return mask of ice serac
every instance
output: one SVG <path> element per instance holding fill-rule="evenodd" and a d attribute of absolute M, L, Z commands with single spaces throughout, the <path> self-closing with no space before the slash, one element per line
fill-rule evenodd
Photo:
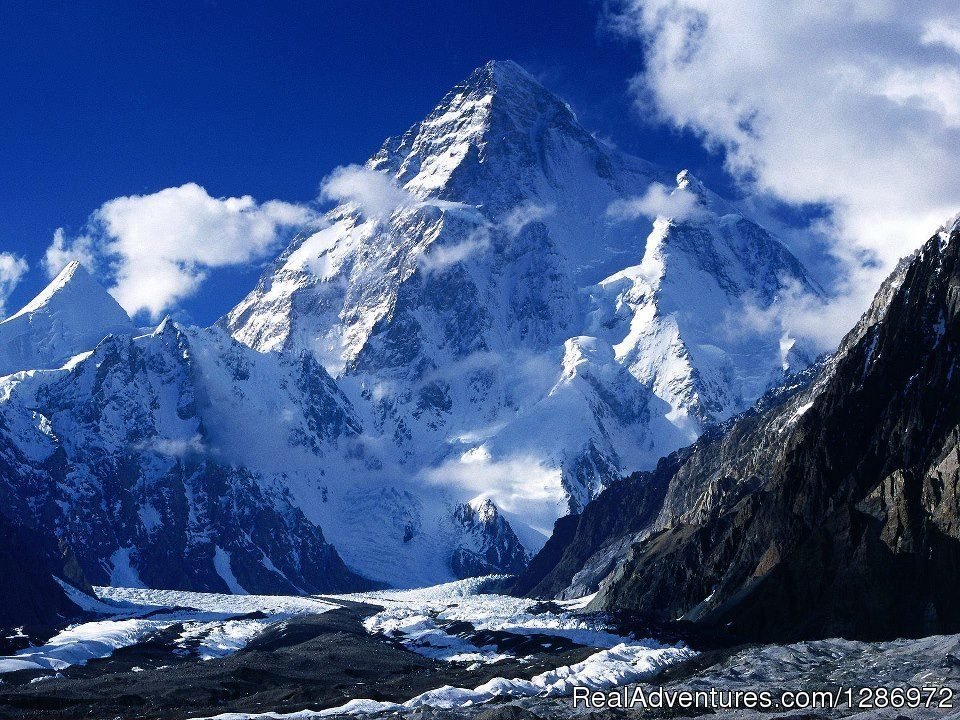
<path fill-rule="evenodd" d="M 960 226 L 953 220 L 894 270 L 859 323 L 846 335 L 838 351 L 725 427 L 710 431 L 695 445 L 663 461 L 655 472 L 602 493 L 579 517 L 564 524 L 549 550 L 533 561 L 517 590 L 539 596 L 599 590 L 592 607 L 636 610 L 658 620 L 683 619 L 720 627 L 749 639 L 771 641 L 818 637 L 897 637 L 956 633 L 960 624 L 955 598 L 960 584 L 960 434 L 957 361 L 960 344 Z"/>
<path fill-rule="evenodd" d="M 0 323 L 0 376 L 21 370 L 57 367 L 79 353 L 90 350 L 109 334 L 131 334 L 134 329 L 133 323 L 123 309 L 80 263 L 73 261 L 66 266 L 40 294 L 18 312 Z"/>
<path fill-rule="evenodd" d="M 311 352 L 339 382 L 413 506 L 442 487 L 456 505 L 481 495 L 492 500 L 532 551 L 542 542 L 557 517 L 577 510 L 622 474 L 655 465 L 657 458 L 693 440 L 705 426 L 746 408 L 774 382 L 812 360 L 812 354 L 777 329 L 748 327 L 744 314 L 762 315 L 785 291 L 820 292 L 799 263 L 779 241 L 684 172 L 680 177 L 600 142 L 580 124 L 570 108 L 514 62 L 490 62 L 450 91 L 424 120 L 392 140 L 350 177 L 355 193 L 328 214 L 326 228 L 297 238 L 266 272 L 255 289 L 220 322 L 236 340 L 260 352 Z M 633 210 L 647 193 L 684 210 L 652 219 Z"/>

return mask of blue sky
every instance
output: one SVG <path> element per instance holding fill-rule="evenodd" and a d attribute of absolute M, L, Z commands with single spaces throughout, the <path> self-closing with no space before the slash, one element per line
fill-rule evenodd
<path fill-rule="evenodd" d="M 116 224 L 140 266 L 133 283 L 142 300 L 152 289 L 141 281 L 151 262 L 138 208 L 111 199 L 145 194 L 167 218 L 198 211 L 214 223 L 227 207 L 215 198 L 277 199 L 293 205 L 249 203 L 248 226 L 292 227 L 291 214 L 314 200 L 322 179 L 338 166 L 362 162 L 385 140 L 421 119 L 447 90 L 488 59 L 513 58 L 571 104 L 585 126 L 626 150 L 675 170 L 689 168 L 715 190 L 732 197 L 780 235 L 830 290 L 829 300 L 804 298 L 778 305 L 793 333 L 819 335 L 827 347 L 855 320 L 895 261 L 918 246 L 960 208 L 960 5 L 954 0 L 794 0 L 591 0 L 348 2 L 33 2 L 9 0 L 0 4 L 0 79 L 5 103 L 0 114 L 0 301 L 13 286 L 8 312 L 32 297 L 47 281 L 41 261 L 58 227 L 69 252 L 77 251 L 91 212 Z M 252 241 L 234 238 L 237 251 L 259 260 L 193 277 L 168 277 L 167 291 L 178 282 L 180 318 L 209 324 L 245 294 L 259 275 L 270 233 Z M 225 267 L 229 243 L 207 264 Z M 179 187 L 175 198 L 158 192 Z M 95 246 L 104 256 L 104 235 Z"/>
<path fill-rule="evenodd" d="M 572 104 L 585 125 L 629 151 L 673 168 L 690 166 L 712 186 L 729 189 L 720 158 L 705 151 L 693 135 L 648 123 L 635 110 L 626 84 L 642 65 L 642 44 L 607 31 L 599 20 L 603 9 L 597 2 L 292 2 L 256 3 L 4 2 L 0 8 L 0 62 L 7 105 L 0 117 L 0 249 L 25 257 L 31 268 L 7 303 L 11 311 L 30 298 L 47 280 L 39 262 L 57 227 L 78 234 L 92 211 L 111 198 L 197 182 L 215 197 L 251 194 L 258 200 L 312 201 L 322 178 L 336 166 L 365 160 L 387 136 L 399 133 L 424 116 L 448 89 L 489 58 L 510 58 L 519 62 Z M 261 270 L 257 265 L 214 271 L 195 296 L 181 303 L 190 320 L 209 324 L 249 290 Z"/>

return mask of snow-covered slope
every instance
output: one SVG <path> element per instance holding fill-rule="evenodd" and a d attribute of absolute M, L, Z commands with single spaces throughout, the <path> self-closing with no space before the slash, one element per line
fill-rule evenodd
<path fill-rule="evenodd" d="M 813 362 L 813 350 L 747 316 L 768 310 L 785 290 L 817 295 L 821 292 L 798 261 L 780 242 L 705 187 L 685 170 L 679 174 L 671 198 L 685 197 L 690 208 L 680 218 L 657 217 L 640 262 L 606 278 L 591 289 L 591 331 L 613 343 L 617 361 L 670 405 L 669 420 L 695 437 L 706 422 L 721 420 L 745 408 L 783 378 L 786 371 L 798 371 Z"/>
<path fill-rule="evenodd" d="M 515 572 L 523 567 L 528 554 L 510 526 L 490 504 L 465 505 L 465 499 L 430 486 L 412 484 L 381 455 L 346 396 L 310 353 L 259 353 L 237 342 L 220 329 L 186 329 L 167 319 L 146 336 L 112 335 L 60 368 L 16 373 L 0 379 L 0 456 L 5 462 L 0 484 L 0 500 L 27 524 L 56 535 L 75 548 L 80 563 L 92 582 L 132 586 L 239 592 L 335 591 L 369 587 L 359 575 L 395 585 L 410 585 L 472 573 Z"/>
<path fill-rule="evenodd" d="M 0 480 L 0 498 L 23 520 L 68 542 L 90 581 L 123 585 L 239 592 L 324 591 L 363 587 L 366 583 L 349 571 L 317 525 L 306 518 L 274 475 L 260 469 L 284 457 L 321 466 L 325 455 L 341 450 L 359 430 L 346 401 L 323 369 L 309 358 L 264 356 L 241 346 L 217 330 L 191 332 L 167 320 L 148 336 L 109 336 L 92 351 L 60 369 L 19 373 L 0 379 L 0 453 L 8 470 Z"/>
<path fill-rule="evenodd" d="M 427 482 L 467 499 L 490 498 L 521 535 L 519 519 L 546 533 L 556 517 L 581 506 L 621 473 L 652 466 L 659 456 L 691 441 L 707 423 L 743 409 L 789 369 L 801 368 L 811 357 L 775 330 L 747 331 L 740 317 L 750 309 L 765 311 L 785 286 L 818 293 L 798 261 L 779 242 L 683 172 L 676 183 L 669 173 L 599 142 L 579 124 L 571 109 L 513 62 L 491 62 L 453 89 L 423 121 L 387 143 L 362 169 L 352 170 L 353 193 L 328 215 L 326 228 L 294 240 L 252 291 L 221 323 L 237 340 L 260 351 L 310 351 L 336 377 L 380 450 L 410 482 Z M 652 220 L 632 211 L 637 197 L 661 195 L 673 215 Z M 525 542 L 536 546 L 537 537 L 526 532 Z"/>
<path fill-rule="evenodd" d="M 122 308 L 82 265 L 75 261 L 67 265 L 43 291 L 18 312 L 0 323 L 0 376 L 20 370 L 56 367 L 79 353 L 91 349 L 109 333 L 128 334 L 133 332 L 133 323 Z"/>

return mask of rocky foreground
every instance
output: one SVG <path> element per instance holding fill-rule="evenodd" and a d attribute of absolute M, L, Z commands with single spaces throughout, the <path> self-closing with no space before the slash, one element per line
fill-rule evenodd
<path fill-rule="evenodd" d="M 98 587 L 99 604 L 87 607 L 92 619 L 46 639 L 5 638 L 7 656 L 0 658 L 0 718 L 138 718 L 246 720 L 259 717 L 308 719 L 332 716 L 447 718 L 665 717 L 706 715 L 748 717 L 756 713 L 728 708 L 734 691 L 833 690 L 843 687 L 936 688 L 928 708 L 882 708 L 875 717 L 937 717 L 950 715 L 954 689 L 960 697 L 960 635 L 876 643 L 828 640 L 785 645 L 733 645 L 730 636 L 704 634 L 682 624 L 648 625 L 632 615 L 601 615 L 583 610 L 585 600 L 545 603 L 492 593 L 504 585 L 500 577 L 408 591 L 385 591 L 348 596 L 240 596 Z M 653 707 L 587 707 L 572 700 L 577 688 L 633 694 L 638 687 L 654 706 L 656 691 L 719 691 L 712 705 L 680 711 Z M 803 717 L 838 717 L 857 714 L 847 706 L 803 710 Z M 796 716 L 800 711 L 773 708 L 765 716 Z"/>

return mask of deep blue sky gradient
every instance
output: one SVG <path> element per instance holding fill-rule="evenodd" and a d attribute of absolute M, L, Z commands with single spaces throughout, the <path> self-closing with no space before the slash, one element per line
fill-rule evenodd
<path fill-rule="evenodd" d="M 603 31 L 601 4 L 587 0 L 371 2 L 367 1 L 237 3 L 215 2 L 30 2 L 7 0 L 0 4 L 0 247 L 26 256 L 32 269 L 8 304 L 15 310 L 47 282 L 39 261 L 57 226 L 79 233 L 90 213 L 110 197 L 147 193 L 195 180 L 215 196 L 251 194 L 258 200 L 312 201 L 323 177 L 338 165 L 364 161 L 387 136 L 398 134 L 425 115 L 450 87 L 490 58 L 516 59 L 572 105 L 585 126 L 633 153 L 675 169 L 688 167 L 721 192 L 733 192 L 720 158 L 705 151 L 695 137 L 650 123 L 633 109 L 626 89 L 629 78 L 642 68 L 642 48 Z M 184 318 L 205 324 L 213 321 L 253 286 L 260 267 L 215 272 L 196 297 L 183 304 Z"/>

